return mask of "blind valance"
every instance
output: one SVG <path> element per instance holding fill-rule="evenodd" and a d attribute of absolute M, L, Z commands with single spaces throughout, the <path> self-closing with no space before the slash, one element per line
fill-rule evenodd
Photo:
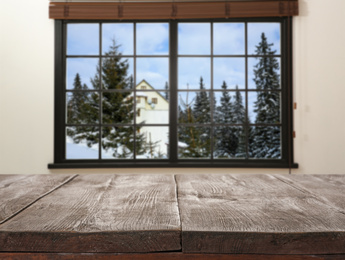
<path fill-rule="evenodd" d="M 117 0 L 105 0 L 101 1 L 89 0 L 69 0 L 65 1 L 59 0 L 52 0 L 49 5 L 49 18 L 54 19 L 103 19 L 116 20 L 139 19 L 187 19 L 210 18 L 230 18 L 253 17 L 274 17 L 293 16 L 298 15 L 298 0 L 229 0 L 225 1 L 181 0 L 150 0 L 123 1 Z"/>

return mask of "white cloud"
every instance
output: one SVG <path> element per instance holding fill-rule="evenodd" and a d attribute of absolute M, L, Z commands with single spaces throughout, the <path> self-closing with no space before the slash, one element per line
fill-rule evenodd
<path fill-rule="evenodd" d="M 137 37 L 136 39 L 137 55 L 168 55 L 169 51 L 169 23 L 138 23 L 136 29 Z"/>
<path fill-rule="evenodd" d="M 228 55 L 241 54 L 245 54 L 245 36 L 244 23 L 214 23 L 213 32 L 214 30 L 214 41 L 213 39 L 214 53 L 215 55 L 228 54 Z"/>
<path fill-rule="evenodd" d="M 204 54 L 209 55 L 211 50 L 210 47 L 211 40 L 210 37 L 210 23 L 179 23 L 178 28 L 178 53 L 182 55 L 185 54 L 192 54 L 197 55 Z"/>
<path fill-rule="evenodd" d="M 210 89 L 210 71 L 211 69 L 210 58 L 178 58 L 178 89 L 187 89 L 187 84 L 189 85 L 189 89 L 200 89 L 200 77 L 204 78 L 203 79 L 205 89 Z"/>
<path fill-rule="evenodd" d="M 67 55 L 95 55 L 99 54 L 99 24 L 67 24 Z"/>
<path fill-rule="evenodd" d="M 169 82 L 169 59 L 167 58 L 137 58 L 137 71 L 136 78 L 137 84 L 141 82 L 144 79 L 153 87 L 156 89 L 164 89 L 166 81 L 167 82 Z"/>
<path fill-rule="evenodd" d="M 124 55 L 133 55 L 133 47 L 134 43 L 133 34 L 133 24 L 131 23 L 122 23 L 110 24 L 104 23 L 102 29 L 102 46 L 103 54 L 109 50 L 109 46 L 110 46 L 114 43 L 111 41 L 115 40 L 116 45 L 119 45 L 119 51 Z"/>
<path fill-rule="evenodd" d="M 214 58 L 214 82 L 213 89 L 221 89 L 224 80 L 227 83 L 228 89 L 235 89 L 236 85 L 241 89 L 245 88 L 245 58 Z"/>

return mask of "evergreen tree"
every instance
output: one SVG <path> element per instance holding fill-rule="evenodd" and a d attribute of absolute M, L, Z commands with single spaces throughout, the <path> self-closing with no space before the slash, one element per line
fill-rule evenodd
<path fill-rule="evenodd" d="M 74 90 L 71 94 L 73 96 L 68 100 L 67 105 L 67 123 L 80 125 L 81 124 L 86 124 L 90 123 L 97 122 L 98 117 L 97 113 L 99 104 L 98 101 L 98 93 L 86 92 L 88 88 L 86 84 L 82 84 L 79 74 L 77 73 L 74 79 L 74 84 L 73 82 Z M 88 147 L 91 147 L 91 145 L 98 142 L 98 131 L 97 127 L 87 126 L 76 126 L 67 128 L 67 136 L 71 137 L 75 143 L 79 143 L 85 141 Z"/>
<path fill-rule="evenodd" d="M 278 60 L 273 56 L 276 51 L 272 51 L 273 44 L 269 44 L 264 33 L 261 36 L 261 41 L 257 47 L 256 45 L 256 55 L 260 55 L 258 62 L 254 67 L 254 81 L 258 90 L 257 99 L 254 105 L 256 115 L 255 124 L 275 124 L 280 122 L 280 95 L 278 89 L 280 88 L 279 67 Z M 252 129 L 252 140 L 250 147 L 252 157 L 257 158 L 279 158 L 281 154 L 280 147 L 280 128 L 273 126 L 265 127 L 257 126 Z"/>
<path fill-rule="evenodd" d="M 106 54 L 101 67 L 97 65 L 97 74 L 91 79 L 92 87 L 95 89 L 103 88 L 102 103 L 102 124 L 132 124 L 135 115 L 133 103 L 134 101 L 130 90 L 134 88 L 133 78 L 128 75 L 128 60 L 121 57 L 121 53 L 118 51 L 118 47 L 114 40 L 108 52 Z M 116 126 L 114 127 L 103 127 L 102 132 L 102 147 L 106 150 L 111 150 L 112 154 L 115 158 L 131 158 L 134 150 L 134 139 L 135 131 L 134 127 Z M 84 128 L 81 128 L 79 135 L 82 134 L 89 146 L 98 142 L 98 132 L 94 131 L 85 132 Z M 145 145 L 143 135 L 139 133 L 141 129 L 137 127 L 136 142 L 136 153 L 141 154 L 145 152 Z M 92 110 L 89 106 L 84 109 L 89 118 L 98 118 L 99 114 L 98 109 Z M 94 92 L 89 99 L 87 103 L 94 103 L 99 99 L 97 92 Z M 99 79 L 102 74 L 102 80 Z M 74 137 L 73 141 L 77 142 Z M 92 122 L 94 124 L 97 120 Z"/>
<path fill-rule="evenodd" d="M 194 105 L 192 104 L 195 102 L 196 98 L 190 101 L 188 97 L 189 92 L 187 92 L 186 100 L 181 100 L 181 106 L 178 107 L 179 112 L 179 124 L 191 124 L 189 125 L 183 125 L 178 128 L 179 140 L 179 158 L 192 158 L 209 157 L 209 132 L 202 127 L 197 126 L 193 125 L 196 123 L 195 114 L 193 110 Z M 208 139 L 208 144 L 204 142 L 205 136 L 206 134 Z"/>
<path fill-rule="evenodd" d="M 245 108 L 244 109 L 243 101 L 241 93 L 238 89 L 238 87 L 236 84 L 236 91 L 234 97 L 233 105 L 232 107 L 233 123 L 236 124 L 240 124 L 244 125 L 246 121 Z M 235 134 L 238 140 L 238 146 L 236 150 L 235 157 L 240 158 L 245 158 L 246 156 L 246 143 L 245 128 L 239 126 L 239 127 L 235 128 Z"/>
<path fill-rule="evenodd" d="M 215 145 L 215 156 L 219 158 L 226 158 L 235 156 L 239 141 L 237 134 L 236 128 L 230 125 L 226 126 L 220 126 L 215 129 L 217 138 Z M 231 101 L 231 97 L 227 89 L 227 85 L 225 80 L 221 86 L 224 91 L 222 92 L 222 96 L 220 99 L 220 104 L 217 108 L 217 122 L 220 124 L 234 124 L 234 111 L 233 104 Z"/>
<path fill-rule="evenodd" d="M 197 92 L 193 108 L 193 114 L 196 121 L 196 123 L 209 123 L 211 122 L 210 113 L 210 98 L 206 91 L 202 91 L 205 89 L 202 76 L 201 78 L 200 76 L 200 89 L 201 91 Z"/>

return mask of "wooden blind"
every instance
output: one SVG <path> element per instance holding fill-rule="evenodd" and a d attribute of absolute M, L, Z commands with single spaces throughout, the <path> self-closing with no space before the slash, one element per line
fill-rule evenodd
<path fill-rule="evenodd" d="M 82 1 L 78 0 L 52 0 L 49 6 L 49 18 L 54 19 L 108 19 L 115 20 L 138 19 L 187 19 L 210 18 L 229 18 L 252 17 L 278 17 L 298 15 L 298 0 L 229 0 L 223 1 L 183 0 L 153 0 L 149 1 L 139 0 L 135 1 L 121 0 L 104 0 L 106 1 L 86 0 Z"/>

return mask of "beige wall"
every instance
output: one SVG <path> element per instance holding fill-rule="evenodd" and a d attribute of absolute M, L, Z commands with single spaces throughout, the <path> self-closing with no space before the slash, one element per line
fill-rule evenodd
<path fill-rule="evenodd" d="M 47 170 L 47 164 L 53 162 L 53 132 L 54 74 L 54 22 L 48 19 L 48 0 L 18 0 L 14 1 L 0 1 L 0 112 L 0 174 L 35 174 L 75 172 L 79 173 L 88 172 L 118 173 L 135 172 L 131 169 Z M 345 174 L 345 101 L 345 32 L 345 0 L 300 0 L 300 16 L 294 18 L 294 86 L 295 100 L 298 104 L 298 109 L 295 113 L 295 128 L 297 136 L 295 140 L 295 161 L 301 166 L 292 173 L 305 174 Z M 172 173 L 286 173 L 289 170 L 260 169 L 144 169 L 139 172 Z M 330 7 L 331 1 L 334 7 Z"/>

